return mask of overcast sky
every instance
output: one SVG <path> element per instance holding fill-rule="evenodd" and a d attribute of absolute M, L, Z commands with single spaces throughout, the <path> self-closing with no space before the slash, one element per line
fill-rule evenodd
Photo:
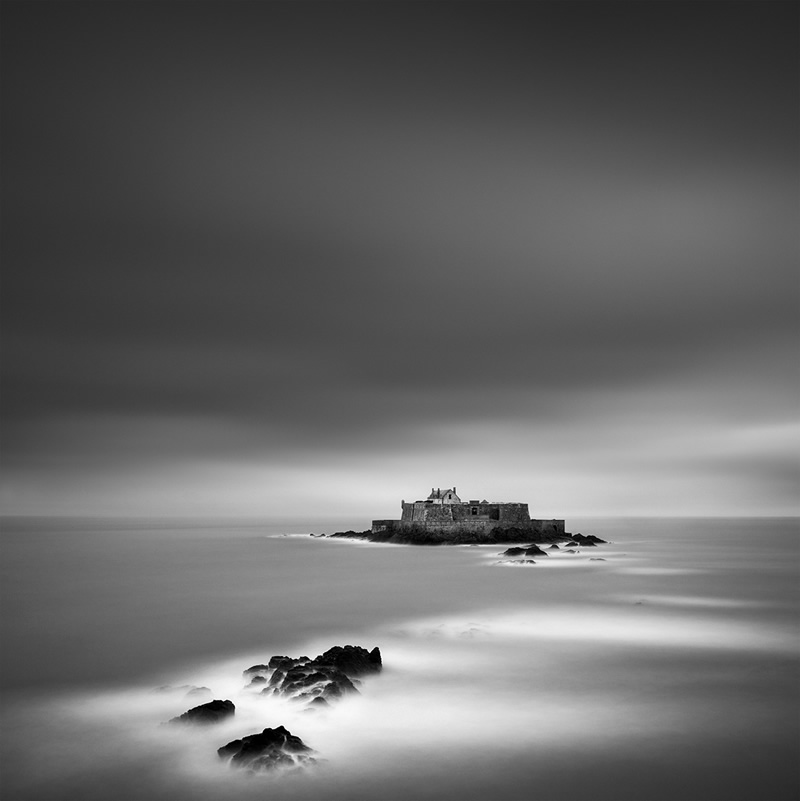
<path fill-rule="evenodd" d="M 798 512 L 798 5 L 778 2 L 524 3 L 3 3 L 2 504 L 6 513 L 332 515 L 362 521 L 398 515 L 400 501 L 425 497 L 432 486 L 456 486 L 462 497 L 528 502 L 535 517 L 611 514 L 786 514 Z"/>

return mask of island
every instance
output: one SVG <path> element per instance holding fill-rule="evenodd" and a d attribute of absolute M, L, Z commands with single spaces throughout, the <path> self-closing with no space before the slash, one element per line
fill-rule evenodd
<path fill-rule="evenodd" d="M 572 540 L 580 544 L 602 542 L 598 537 L 567 534 L 564 519 L 531 519 L 527 503 L 511 502 L 492 502 L 474 499 L 462 501 L 454 488 L 445 490 L 432 488 L 428 499 L 411 502 L 401 501 L 401 519 L 374 519 L 370 529 L 358 532 L 354 531 L 338 532 L 330 536 L 363 539 L 376 542 L 424 545 L 459 544 L 491 544 L 528 542 L 549 543 Z"/>

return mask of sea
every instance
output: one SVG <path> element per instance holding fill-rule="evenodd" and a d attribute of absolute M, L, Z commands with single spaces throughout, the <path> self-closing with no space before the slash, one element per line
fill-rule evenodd
<path fill-rule="evenodd" d="M 607 545 L 553 550 L 530 565 L 510 562 L 497 545 L 421 547 L 387 545 L 319 537 L 344 527 L 332 521 L 3 518 L 0 539 L 0 590 L 2 594 L 2 754 L 0 796 L 4 801 L 263 801 L 457 799 L 461 801 L 794 801 L 800 797 L 800 526 L 797 519 L 568 519 L 568 530 L 602 537 Z M 312 656 L 345 643 L 380 649 L 385 668 L 329 709 L 313 711 L 248 687 L 242 671 L 275 655 Z M 231 767 L 216 756 L 218 748 L 237 738 L 282 724 L 316 751 L 317 765 L 304 771 L 257 774 Z M 231 699 L 237 714 L 224 723 L 201 728 L 161 724 L 210 699 Z"/>

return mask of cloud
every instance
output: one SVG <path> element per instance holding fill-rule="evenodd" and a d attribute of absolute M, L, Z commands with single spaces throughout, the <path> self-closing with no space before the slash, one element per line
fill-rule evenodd
<path fill-rule="evenodd" d="M 5 465 L 60 481 L 66 464 L 124 475 L 138 469 L 188 476 L 193 461 L 280 464 L 297 460 L 321 464 L 337 450 L 354 461 L 412 452 L 431 463 L 466 458 L 485 431 L 515 425 L 502 453 L 488 434 L 483 447 L 508 464 L 549 430 L 549 464 L 573 448 L 589 460 L 613 409 L 624 421 L 604 448 L 613 461 L 650 426 L 654 431 L 776 424 L 783 419 L 794 382 L 788 367 L 796 332 L 796 121 L 789 38 L 777 5 L 767 14 L 708 7 L 688 27 L 682 14 L 668 7 L 629 8 L 612 23 L 605 11 L 521 5 L 462 9 L 386 6 L 378 10 L 246 5 L 193 7 L 188 14 L 148 5 L 92 8 L 80 24 L 55 6 L 45 14 L 9 11 L 4 127 L 5 180 L 3 404 Z M 759 459 L 745 473 L 761 487 Z"/>

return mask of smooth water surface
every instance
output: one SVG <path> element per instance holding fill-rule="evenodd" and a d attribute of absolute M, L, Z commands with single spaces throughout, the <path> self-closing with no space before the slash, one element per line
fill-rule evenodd
<path fill-rule="evenodd" d="M 261 798 L 310 799 L 548 799 L 567 801 L 797 799 L 798 779 L 798 529 L 796 520 L 625 520 L 573 521 L 569 528 L 609 539 L 611 544 L 570 554 L 555 550 L 532 566 L 499 565 L 498 546 L 426 548 L 376 545 L 279 534 L 290 529 L 270 522 L 5 521 L 2 539 L 4 756 L 2 798 L 17 801 Z M 318 714 L 244 689 L 242 670 L 275 654 L 312 655 L 345 642 L 382 648 L 385 670 L 363 682 L 360 694 Z M 292 776 L 255 776 L 231 770 L 217 759 L 215 749 L 233 739 L 281 723 L 318 751 L 324 762 L 315 770 Z M 202 685 L 238 706 L 234 720 L 208 729 L 175 730 L 158 724 L 201 702 L 180 691 L 153 692 L 160 685 Z"/>

